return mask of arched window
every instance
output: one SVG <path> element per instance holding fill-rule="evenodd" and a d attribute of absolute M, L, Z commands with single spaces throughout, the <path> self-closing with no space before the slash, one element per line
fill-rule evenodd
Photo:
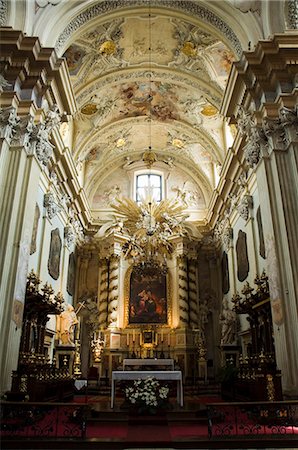
<path fill-rule="evenodd" d="M 136 176 L 136 201 L 139 202 L 146 199 L 150 198 L 156 202 L 160 202 L 162 199 L 162 176 L 157 174 L 148 173 L 144 173 Z"/>

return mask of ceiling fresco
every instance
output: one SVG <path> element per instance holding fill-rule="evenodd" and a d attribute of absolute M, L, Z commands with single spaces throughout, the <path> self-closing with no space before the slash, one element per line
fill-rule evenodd
<path fill-rule="evenodd" d="M 114 192 L 127 197 L 131 188 L 129 175 L 133 165 L 145 168 L 144 154 L 151 146 L 156 159 L 153 167 L 167 172 L 168 196 L 187 199 L 185 206 L 203 217 L 216 184 L 216 176 L 224 159 L 231 133 L 219 113 L 221 101 L 232 63 L 235 59 L 234 53 L 220 38 L 217 30 L 197 21 L 189 20 L 170 9 L 151 12 L 145 8 L 134 7 L 115 17 L 107 15 L 81 29 L 64 53 L 69 69 L 78 107 L 78 111 L 73 124 L 73 138 L 74 158 L 84 179 L 84 186 L 96 219 L 102 216 L 101 210 L 106 211 Z"/>

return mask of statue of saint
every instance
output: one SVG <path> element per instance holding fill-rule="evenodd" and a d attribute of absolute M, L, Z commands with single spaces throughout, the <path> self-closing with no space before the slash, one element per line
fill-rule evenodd
<path fill-rule="evenodd" d="M 60 314 L 60 336 L 62 344 L 67 345 L 74 345 L 74 333 L 75 327 L 78 322 L 77 316 L 72 305 L 68 304 L 66 310 Z"/>
<path fill-rule="evenodd" d="M 222 306 L 222 311 L 220 316 L 220 320 L 222 325 L 221 340 L 221 345 L 230 344 L 235 344 L 236 342 L 236 313 L 229 308 L 228 300 L 225 297 L 223 300 Z"/>

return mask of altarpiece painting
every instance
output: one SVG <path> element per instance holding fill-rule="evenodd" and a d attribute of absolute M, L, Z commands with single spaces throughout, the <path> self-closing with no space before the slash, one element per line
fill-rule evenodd
<path fill-rule="evenodd" d="M 140 274 L 134 270 L 132 270 L 130 281 L 129 304 L 129 324 L 167 324 L 167 311 L 168 307 L 167 302 L 167 289 L 166 276 L 157 271 L 155 274 Z"/>

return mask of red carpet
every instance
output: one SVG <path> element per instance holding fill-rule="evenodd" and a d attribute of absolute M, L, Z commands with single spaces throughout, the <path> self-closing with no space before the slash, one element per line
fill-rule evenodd
<path fill-rule="evenodd" d="M 128 430 L 127 438 L 129 441 L 148 442 L 162 441 L 169 442 L 171 441 L 171 436 L 167 425 L 151 425 L 145 424 L 147 425 L 129 425 Z"/>
<path fill-rule="evenodd" d="M 86 437 L 89 438 L 97 438 L 122 439 L 126 439 L 127 437 L 128 432 L 128 428 L 126 424 L 110 424 L 98 425 L 98 423 L 92 424 L 89 423 L 87 427 L 86 433 Z"/>

